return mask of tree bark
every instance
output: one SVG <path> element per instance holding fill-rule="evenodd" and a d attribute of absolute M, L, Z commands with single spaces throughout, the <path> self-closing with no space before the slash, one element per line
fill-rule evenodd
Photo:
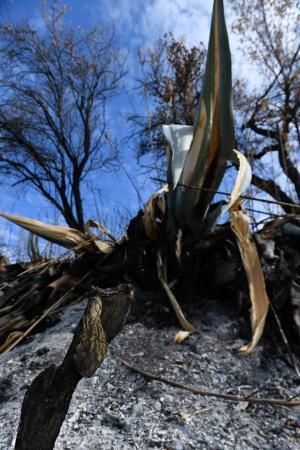
<path fill-rule="evenodd" d="M 66 415 L 74 392 L 79 381 L 84 377 L 91 377 L 103 361 L 107 352 L 108 343 L 121 331 L 128 313 L 132 297 L 132 288 L 128 285 L 121 285 L 115 288 L 104 290 L 92 288 L 90 299 L 82 318 L 77 328 L 67 353 L 61 365 L 57 366 L 53 365 L 39 374 L 35 379 L 25 395 L 22 407 L 20 420 L 16 442 L 15 450 L 49 450 L 53 449 L 62 424 Z"/>

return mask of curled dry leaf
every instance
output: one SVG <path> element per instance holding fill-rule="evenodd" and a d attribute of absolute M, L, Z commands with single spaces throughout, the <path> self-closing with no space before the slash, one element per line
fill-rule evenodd
<path fill-rule="evenodd" d="M 109 253 L 112 248 L 110 245 L 105 243 L 101 248 L 92 241 L 97 240 L 98 244 L 100 240 L 98 237 L 92 239 L 80 231 L 69 227 L 65 227 L 57 225 L 49 225 L 37 220 L 27 218 L 4 213 L 1 213 L 0 216 L 3 217 L 21 227 L 40 237 L 69 249 L 73 249 L 77 252 L 82 252 L 87 251 L 96 252 L 100 250 L 104 253 Z"/>
<path fill-rule="evenodd" d="M 151 196 L 144 208 L 144 214 L 142 219 L 146 235 L 150 240 L 155 241 L 158 239 L 158 233 L 157 218 L 156 213 L 158 208 L 163 215 L 165 212 L 165 203 L 164 196 L 160 195 L 168 191 L 168 187 L 169 186 L 165 185 Z"/>
<path fill-rule="evenodd" d="M 23 336 L 24 333 L 21 331 L 14 331 L 10 333 L 6 339 L 2 344 L 0 347 L 0 355 L 5 354 L 8 348 L 9 349 L 11 347 L 12 343 L 22 336 Z"/>
<path fill-rule="evenodd" d="M 116 242 L 117 240 L 117 238 L 113 236 L 113 234 L 105 227 L 97 221 L 90 219 L 86 222 L 85 227 L 86 231 L 89 232 L 90 230 L 90 228 L 97 228 L 99 231 L 105 235 L 107 235 L 112 241 Z"/>
<path fill-rule="evenodd" d="M 84 233 L 72 228 L 55 225 L 46 224 L 38 220 L 31 219 L 20 216 L 13 215 L 9 214 L 1 213 L 0 216 L 3 217 L 21 227 L 51 242 L 53 242 L 63 246 L 67 248 L 71 248 L 84 243 L 86 239 Z"/>
<path fill-rule="evenodd" d="M 243 154 L 236 150 L 232 150 L 236 153 L 239 161 L 239 168 L 238 173 L 234 187 L 232 191 L 229 203 L 226 207 L 222 214 L 228 211 L 237 201 L 241 195 L 243 195 L 250 185 L 252 177 L 252 172 L 251 167 L 247 159 Z"/>
<path fill-rule="evenodd" d="M 242 210 L 239 202 L 236 202 L 234 206 L 231 209 L 232 216 L 231 223 L 231 227 L 237 238 L 241 256 L 248 280 L 251 301 L 252 307 L 251 311 L 252 339 L 249 344 L 241 347 L 238 351 L 244 354 L 249 354 L 256 346 L 262 335 L 269 306 L 269 300 L 266 290 L 264 277 L 257 248 L 249 230 L 249 220 L 247 215 Z"/>
<path fill-rule="evenodd" d="M 176 343 L 180 343 L 187 339 L 193 332 L 186 331 L 182 331 L 177 332 L 174 338 L 174 342 Z"/>
<path fill-rule="evenodd" d="M 85 226 L 85 230 L 88 236 L 92 240 L 95 245 L 100 251 L 102 253 L 109 254 L 112 250 L 112 243 L 109 243 L 102 240 L 95 234 L 91 231 L 91 228 L 96 228 L 101 232 L 109 236 L 112 241 L 115 242 L 116 240 L 108 231 L 108 230 L 96 221 L 90 219 L 86 222 Z"/>

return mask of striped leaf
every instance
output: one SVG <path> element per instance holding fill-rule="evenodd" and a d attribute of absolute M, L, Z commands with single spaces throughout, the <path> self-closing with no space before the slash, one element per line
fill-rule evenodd
<path fill-rule="evenodd" d="M 232 112 L 231 56 L 224 14 L 223 0 L 215 0 L 213 11 L 203 89 L 194 125 L 192 143 L 185 159 L 185 163 L 172 199 L 172 208 L 178 223 L 189 225 L 193 223 L 203 222 L 214 194 L 209 192 L 183 188 L 180 184 L 195 186 L 201 188 L 217 189 L 223 177 L 226 167 L 226 162 L 234 157 L 233 151 L 234 145 L 234 128 Z"/>
<path fill-rule="evenodd" d="M 95 253 L 101 252 L 107 254 L 112 251 L 112 245 L 101 240 L 95 235 L 91 237 L 78 230 L 68 227 L 56 225 L 50 225 L 37 220 L 27 218 L 4 213 L 0 213 L 0 216 L 36 235 L 41 237 L 49 241 L 80 253 L 81 252 L 89 251 Z"/>

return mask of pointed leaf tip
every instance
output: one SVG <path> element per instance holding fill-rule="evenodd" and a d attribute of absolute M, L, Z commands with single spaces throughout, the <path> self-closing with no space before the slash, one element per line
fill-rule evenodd
<path fill-rule="evenodd" d="M 236 150 L 232 150 L 236 153 L 239 161 L 239 168 L 235 184 L 233 189 L 231 195 L 229 203 L 226 207 L 222 213 L 222 215 L 235 205 L 236 201 L 237 202 L 241 195 L 243 195 L 251 184 L 252 174 L 251 167 L 247 159 L 243 154 Z"/>

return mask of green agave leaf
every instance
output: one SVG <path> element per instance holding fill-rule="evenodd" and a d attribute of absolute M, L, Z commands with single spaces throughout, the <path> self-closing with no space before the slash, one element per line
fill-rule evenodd
<path fill-rule="evenodd" d="M 203 224 L 201 232 L 202 237 L 208 236 L 214 231 L 218 217 L 222 214 L 222 209 L 226 203 L 223 199 L 221 201 L 214 203 L 210 204 L 207 214 L 203 223 Z"/>
<path fill-rule="evenodd" d="M 176 223 L 174 207 L 176 203 L 176 190 L 173 189 L 173 177 L 172 170 L 173 152 L 171 146 L 171 141 L 169 147 L 169 144 L 166 148 L 167 158 L 167 179 L 168 183 L 167 204 L 167 212 L 166 219 L 167 233 L 170 239 L 171 235 L 174 239 L 176 237 L 177 229 L 177 225 Z"/>
<path fill-rule="evenodd" d="M 176 217 L 179 223 L 189 225 L 195 215 L 201 220 L 205 218 L 210 203 L 214 195 L 213 193 L 183 188 L 180 184 L 189 185 L 216 190 L 222 180 L 226 167 L 226 161 L 233 158 L 234 138 L 234 128 L 232 110 L 231 56 L 224 14 L 223 0 L 215 0 L 214 4 L 203 89 L 194 125 L 194 132 L 191 147 L 186 157 L 184 166 L 179 179 L 172 202 Z"/>

